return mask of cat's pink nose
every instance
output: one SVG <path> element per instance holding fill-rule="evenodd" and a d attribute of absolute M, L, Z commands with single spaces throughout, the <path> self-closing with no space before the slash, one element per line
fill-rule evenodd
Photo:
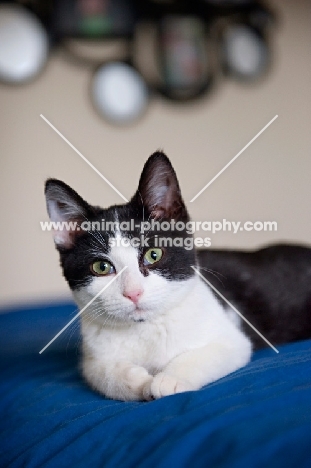
<path fill-rule="evenodd" d="M 126 291 L 123 293 L 124 297 L 126 297 L 131 300 L 134 304 L 137 304 L 139 299 L 143 293 L 144 292 L 140 289 L 135 289 L 137 290 Z"/>

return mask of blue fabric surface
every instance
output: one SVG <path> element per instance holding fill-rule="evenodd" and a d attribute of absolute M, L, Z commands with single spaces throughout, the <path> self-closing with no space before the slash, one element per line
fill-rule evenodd
<path fill-rule="evenodd" d="M 14 312 L 0 315 L 1 377 L 0 387 L 1 403 L 0 439 L 1 449 L 1 467 L 162 467 L 311 467 L 311 342 L 307 341 L 279 347 L 280 353 L 276 355 L 270 348 L 257 352 L 248 366 L 198 391 L 181 394 L 150 402 L 123 402 L 108 400 L 90 390 L 80 377 L 78 352 L 79 336 L 77 324 L 65 332 L 40 356 L 39 351 L 77 313 L 72 303 Z"/>

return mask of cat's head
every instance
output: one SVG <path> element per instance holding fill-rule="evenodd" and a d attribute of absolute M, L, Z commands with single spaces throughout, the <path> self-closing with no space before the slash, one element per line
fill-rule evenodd
<path fill-rule="evenodd" d="M 176 174 L 168 158 L 161 152 L 156 152 L 149 158 L 144 167 L 136 193 L 128 203 L 114 206 L 104 209 L 90 205 L 65 183 L 55 179 L 47 180 L 45 190 L 48 212 L 51 221 L 55 223 L 72 223 L 70 229 L 55 229 L 53 233 L 56 246 L 59 252 L 64 275 L 80 308 L 85 306 L 125 267 L 125 269 L 107 289 L 103 291 L 89 307 L 84 314 L 92 320 L 112 320 L 116 322 L 133 322 L 149 320 L 162 314 L 167 310 L 179 304 L 192 286 L 194 278 L 194 272 L 190 265 L 195 265 L 195 251 L 190 245 L 193 237 L 186 232 L 186 224 L 190 219 L 181 195 Z"/>

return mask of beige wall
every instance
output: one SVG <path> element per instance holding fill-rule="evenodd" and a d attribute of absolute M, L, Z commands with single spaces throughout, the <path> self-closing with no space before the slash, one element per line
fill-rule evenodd
<path fill-rule="evenodd" d="M 41 231 L 39 221 L 47 219 L 43 194 L 44 179 L 51 176 L 64 180 L 90 202 L 107 206 L 123 200 L 65 144 L 39 116 L 42 112 L 127 198 L 132 195 L 137 185 L 139 175 L 145 160 L 156 149 L 163 148 L 172 160 L 178 175 L 185 200 L 189 201 L 276 113 L 280 116 L 271 126 L 230 168 L 193 203 L 188 203 L 191 214 L 195 220 L 274 220 L 278 222 L 278 233 L 260 233 L 218 234 L 212 237 L 213 247 L 253 247 L 277 240 L 311 243 L 310 177 L 311 173 L 310 140 L 311 68 L 310 64 L 311 20 L 310 1 L 273 1 L 279 16 L 279 25 L 273 36 L 275 58 L 272 72 L 256 86 L 246 86 L 224 80 L 214 95 L 188 107 L 174 106 L 160 98 L 154 100 L 143 120 L 134 126 L 120 129 L 107 124 L 94 113 L 88 94 L 91 71 L 66 62 L 60 53 L 54 53 L 42 75 L 34 83 L 19 87 L 0 86 L 1 172 L 1 283 L 0 306 L 61 298 L 69 294 L 58 264 L 58 256 L 54 248 L 51 234 Z"/>

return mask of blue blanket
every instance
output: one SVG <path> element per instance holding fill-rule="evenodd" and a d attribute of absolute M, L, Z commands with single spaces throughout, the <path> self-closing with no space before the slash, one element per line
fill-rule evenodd
<path fill-rule="evenodd" d="M 79 370 L 79 328 L 74 325 L 64 333 L 40 356 L 39 350 L 77 313 L 72 303 L 18 311 L 0 315 L 1 371 L 1 460 L 1 467 L 148 467 L 174 468 L 185 467 L 296 467 L 311 467 L 311 341 L 306 341 L 280 347 L 278 356 L 271 348 L 257 352 L 251 363 L 244 368 L 198 391 L 175 395 L 151 402 L 123 402 L 108 400 L 90 390 L 82 379 Z"/>

